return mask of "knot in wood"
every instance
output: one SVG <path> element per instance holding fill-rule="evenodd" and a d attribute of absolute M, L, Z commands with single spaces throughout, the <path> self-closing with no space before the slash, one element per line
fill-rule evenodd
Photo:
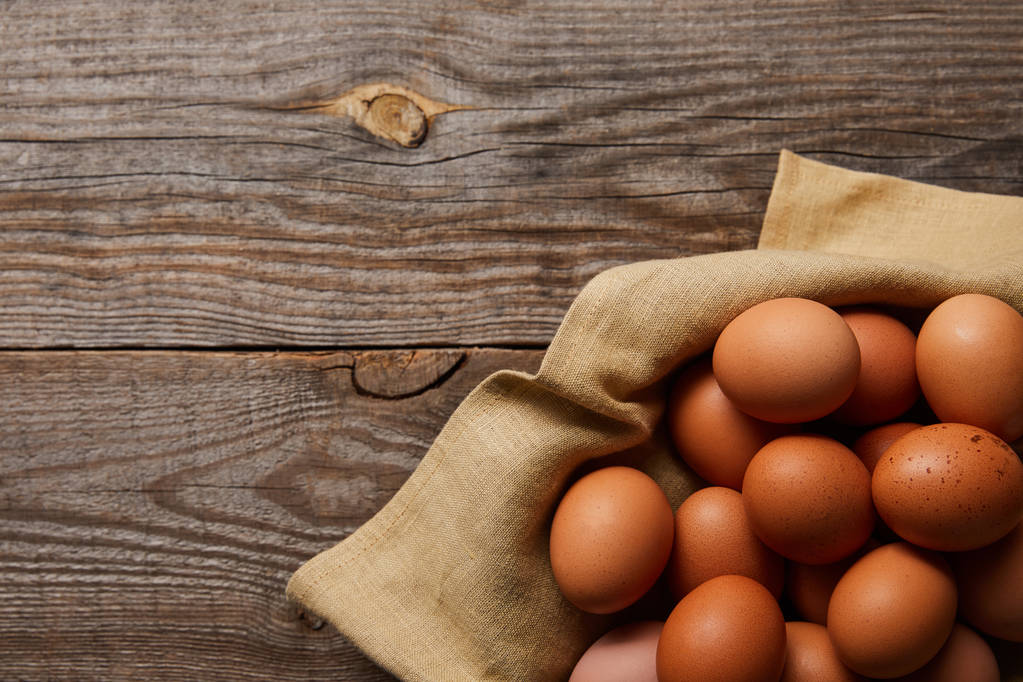
<path fill-rule="evenodd" d="M 411 100 L 404 96 L 396 94 L 383 94 L 369 102 L 367 128 L 379 135 L 389 138 L 406 147 L 416 147 L 424 140 L 427 131 L 428 123 L 425 113 Z"/>

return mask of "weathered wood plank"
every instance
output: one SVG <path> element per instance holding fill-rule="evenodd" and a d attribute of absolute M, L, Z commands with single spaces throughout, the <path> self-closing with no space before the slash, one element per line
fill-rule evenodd
<path fill-rule="evenodd" d="M 376 397 L 353 383 L 367 357 L 358 353 L 289 354 L 173 353 L 0 353 L 0 641 L 0 679 L 338 679 L 381 680 L 392 679 L 328 626 L 322 628 L 284 600 L 287 577 L 304 561 L 347 535 L 378 510 L 407 478 L 457 403 L 490 372 L 505 368 L 535 371 L 541 352 L 469 349 L 457 352 L 458 365 L 439 379 L 435 370 L 452 359 L 449 352 L 420 350 L 416 359 L 397 352 L 389 363 L 379 352 L 368 359 L 377 387 L 406 398 Z"/>
<path fill-rule="evenodd" d="M 754 246 L 779 149 L 786 146 L 820 159 L 971 190 L 1023 194 L 1023 108 L 1018 91 L 1023 62 L 1023 7 L 1018 2 L 914 3 L 737 2 L 538 3 L 445 1 L 428 7 L 389 0 L 381 3 L 295 2 L 161 3 L 141 8 L 95 0 L 72 3 L 0 2 L 0 347 L 377 347 L 492 344 L 545 345 L 577 290 L 596 272 L 619 263 Z M 436 116 L 421 146 L 409 150 L 311 106 L 377 81 L 405 86 L 433 100 L 471 108 Z"/>

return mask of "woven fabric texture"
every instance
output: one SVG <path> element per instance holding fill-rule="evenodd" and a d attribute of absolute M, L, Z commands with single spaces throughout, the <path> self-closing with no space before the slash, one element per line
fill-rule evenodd
<path fill-rule="evenodd" d="M 926 308 L 960 292 L 988 293 L 1023 311 L 1023 198 L 968 193 L 831 167 L 783 151 L 758 250 L 636 263 L 607 270 L 587 284 L 569 309 L 536 375 L 501 371 L 482 382 L 457 408 L 412 476 L 381 511 L 349 537 L 311 559 L 295 573 L 286 589 L 290 597 L 331 623 L 382 666 L 404 680 L 564 680 L 587 645 L 615 622 L 615 617 L 582 614 L 561 597 L 548 564 L 548 533 L 556 504 L 579 469 L 614 462 L 635 465 L 658 480 L 675 506 L 701 484 L 666 445 L 660 423 L 670 376 L 686 362 L 711 348 L 718 333 L 737 314 L 762 300 L 797 295 L 832 305 L 879 303 Z"/>

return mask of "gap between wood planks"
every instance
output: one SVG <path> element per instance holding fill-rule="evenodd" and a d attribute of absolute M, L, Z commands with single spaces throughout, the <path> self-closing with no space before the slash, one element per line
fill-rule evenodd
<path fill-rule="evenodd" d="M 144 348 L 140 347 L 16 349 L 0 349 L 0 363 L 8 356 L 16 355 L 57 353 L 99 356 L 147 355 L 254 356 L 297 356 L 309 359 L 312 369 L 319 371 L 348 370 L 352 387 L 356 394 L 372 399 L 389 400 L 402 400 L 421 395 L 444 384 L 464 365 L 470 353 L 497 350 L 511 350 L 534 351 L 543 349 L 537 346 L 437 347 L 410 347 L 371 348 L 233 347 L 207 348 Z"/>
<path fill-rule="evenodd" d="M 341 346 L 294 346 L 269 344 L 212 346 L 192 345 L 142 346 L 137 345 L 83 346 L 57 345 L 46 347 L 26 347 L 20 346 L 0 347 L 0 354 L 9 353 L 38 353 L 55 352 L 96 353 L 114 352 L 193 353 L 227 354 L 266 353 L 313 354 L 374 351 L 439 350 L 543 350 L 547 348 L 547 344 L 520 343 L 495 343 L 483 345 L 447 345 L 403 343 L 378 346 L 363 345 Z"/>

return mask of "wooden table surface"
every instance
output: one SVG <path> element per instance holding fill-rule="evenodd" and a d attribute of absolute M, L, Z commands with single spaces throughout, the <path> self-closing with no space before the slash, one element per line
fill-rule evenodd
<path fill-rule="evenodd" d="M 0 0 L 0 630 L 0 679 L 391 679 L 335 631 L 284 600 L 284 583 L 301 562 L 345 537 L 383 506 L 415 467 L 449 414 L 473 386 L 497 368 L 534 370 L 574 295 L 592 275 L 618 263 L 755 247 L 780 148 L 789 148 L 818 160 L 968 190 L 1023 195 L 1023 6 L 1018 2 L 709 2 L 523 2 L 519 0 L 408 2 L 68 2 Z"/>

